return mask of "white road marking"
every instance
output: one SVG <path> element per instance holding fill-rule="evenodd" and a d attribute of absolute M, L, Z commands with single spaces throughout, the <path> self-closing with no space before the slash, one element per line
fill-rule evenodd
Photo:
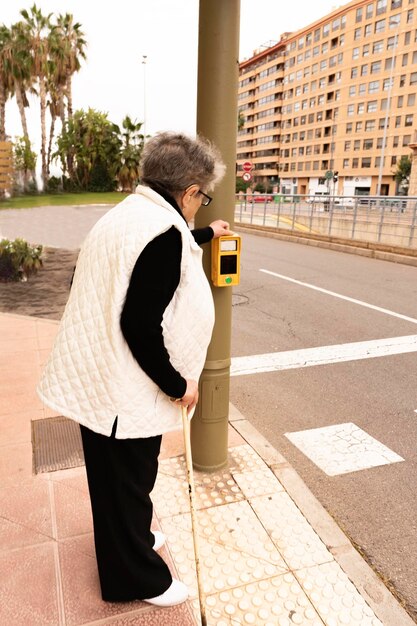
<path fill-rule="evenodd" d="M 285 433 L 286 437 L 314 463 L 328 475 L 333 476 L 393 463 L 405 461 L 403 458 L 372 437 L 353 423 L 347 423 L 289 433 Z"/>
<path fill-rule="evenodd" d="M 241 357 L 233 357 L 231 367 L 231 376 L 236 376 L 314 366 L 400 354 L 417 352 L 417 335 L 399 337 L 325 346 L 288 351 L 270 353 Z"/>
<path fill-rule="evenodd" d="M 412 323 L 417 324 L 417 319 L 400 314 L 393 311 L 370 304 L 363 301 L 339 294 L 311 284 L 297 280 L 287 276 L 264 269 L 260 269 L 259 271 L 293 283 L 305 287 L 336 297 L 340 299 L 372 309 L 377 311 Z"/>

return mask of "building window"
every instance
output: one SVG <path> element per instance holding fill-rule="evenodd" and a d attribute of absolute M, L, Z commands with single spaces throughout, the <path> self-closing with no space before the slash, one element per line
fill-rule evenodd
<path fill-rule="evenodd" d="M 359 132 L 363 130 L 362 129 L 363 125 L 361 121 L 360 122 L 356 122 L 355 128 L 355 132 Z"/>
<path fill-rule="evenodd" d="M 329 35 L 330 31 L 330 24 L 327 24 L 323 26 L 323 31 L 322 29 L 323 35 L 323 37 L 327 37 Z"/>
<path fill-rule="evenodd" d="M 372 81 L 369 83 L 369 87 L 368 89 L 369 93 L 375 93 L 379 91 L 379 81 Z"/>
<path fill-rule="evenodd" d="M 353 115 L 354 115 L 354 106 L 355 105 L 351 104 L 347 106 L 347 114 L 348 116 Z"/>
<path fill-rule="evenodd" d="M 384 79 L 383 84 L 383 89 L 384 91 L 388 91 L 393 84 L 393 78 L 386 78 L 388 79 Z"/>
<path fill-rule="evenodd" d="M 365 139 L 363 142 L 363 149 L 365 150 L 369 150 L 373 148 L 373 140 L 371 139 Z"/>
<path fill-rule="evenodd" d="M 412 126 L 413 124 L 413 115 L 411 114 L 409 114 L 405 116 L 405 126 Z"/>
<path fill-rule="evenodd" d="M 405 33 L 404 40 L 404 45 L 409 45 L 411 40 L 411 31 L 409 31 Z"/>
<path fill-rule="evenodd" d="M 362 8 L 358 8 L 356 11 L 356 18 L 355 20 L 357 23 L 362 21 L 363 14 L 363 10 Z"/>
<path fill-rule="evenodd" d="M 387 98 L 383 98 L 381 101 L 381 110 L 386 110 L 387 108 L 388 101 Z"/>
<path fill-rule="evenodd" d="M 353 158 L 352 161 L 352 168 L 354 169 L 358 168 L 359 164 L 359 159 L 357 158 Z"/>
<path fill-rule="evenodd" d="M 371 63 L 371 67 L 370 70 L 371 74 L 379 73 L 381 70 L 381 61 L 378 61 Z"/>
<path fill-rule="evenodd" d="M 394 148 L 398 147 L 399 143 L 399 136 L 394 136 L 393 139 L 393 146 Z"/>
<path fill-rule="evenodd" d="M 413 20 L 413 14 L 414 12 L 412 8 L 411 10 L 407 11 L 407 23 L 411 23 Z"/>
<path fill-rule="evenodd" d="M 403 106 L 403 101 L 404 97 L 402 96 L 398 96 L 397 101 L 397 106 L 398 108 L 402 108 Z"/>
<path fill-rule="evenodd" d="M 417 63 L 417 51 L 414 51 L 413 53 L 412 62 L 413 64 Z"/>
<path fill-rule="evenodd" d="M 410 85 L 414 85 L 417 84 L 417 72 L 414 72 L 410 74 Z"/>
<path fill-rule="evenodd" d="M 364 95 L 366 92 L 366 87 L 367 87 L 366 83 L 361 83 L 360 85 L 359 83 L 358 94 L 359 95 Z"/>
<path fill-rule="evenodd" d="M 322 29 L 318 28 L 314 31 L 314 42 L 316 42 L 320 40 L 321 30 Z"/>
<path fill-rule="evenodd" d="M 322 44 L 322 48 L 321 50 L 322 54 L 326 54 L 328 51 L 328 42 L 326 42 Z"/>
<path fill-rule="evenodd" d="M 349 97 L 355 97 L 356 93 L 356 87 L 355 85 L 351 85 L 349 88 Z"/>
<path fill-rule="evenodd" d="M 356 28 L 354 31 L 354 40 L 359 40 L 361 36 L 361 28 Z"/>
<path fill-rule="evenodd" d="M 391 159 L 391 166 L 392 166 L 396 165 L 397 161 L 397 157 L 396 156 L 392 156 Z"/>
<path fill-rule="evenodd" d="M 351 147 L 351 141 L 345 141 L 344 144 L 344 151 L 349 151 Z"/>
<path fill-rule="evenodd" d="M 407 97 L 407 106 L 414 106 L 415 102 L 416 94 L 412 93 L 414 94 L 409 94 Z"/>
<path fill-rule="evenodd" d="M 406 53 L 402 55 L 402 67 L 406 66 L 408 63 L 408 53 Z"/>
<path fill-rule="evenodd" d="M 366 8 L 366 19 L 370 19 L 373 15 L 373 4 L 371 3 L 372 4 L 368 4 Z"/>
<path fill-rule="evenodd" d="M 371 101 L 369 101 L 367 105 L 367 111 L 368 113 L 377 111 L 377 101 L 375 100 Z"/>
<path fill-rule="evenodd" d="M 375 158 L 375 167 L 379 167 L 381 164 L 381 158 L 380 156 Z M 385 156 L 383 159 L 383 165 L 385 165 Z"/>
<path fill-rule="evenodd" d="M 406 79 L 406 75 L 402 75 L 400 76 L 399 87 L 404 87 Z"/>
<path fill-rule="evenodd" d="M 360 114 L 364 113 L 365 107 L 364 103 L 358 103 L 357 108 L 357 113 Z"/>
<path fill-rule="evenodd" d="M 352 59 L 358 59 L 359 57 L 360 51 L 359 47 L 353 48 Z"/>
<path fill-rule="evenodd" d="M 384 130 L 385 128 L 389 128 L 389 120 L 387 120 L 384 118 L 380 118 L 379 121 L 379 130 Z"/>
<path fill-rule="evenodd" d="M 365 24 L 364 31 L 364 37 L 367 37 L 371 35 L 372 31 L 372 25 L 370 24 L 366 25 Z"/>
<path fill-rule="evenodd" d="M 377 0 L 376 7 L 376 15 L 379 15 L 387 11 L 387 0 Z"/>
<path fill-rule="evenodd" d="M 382 32 L 385 30 L 386 23 L 385 19 L 383 19 L 375 22 L 375 33 Z"/>
<path fill-rule="evenodd" d="M 393 10 L 401 7 L 402 5 L 402 0 L 391 0 L 391 10 Z"/>
<path fill-rule="evenodd" d="M 384 67 L 385 71 L 389 70 L 394 66 L 395 68 L 395 59 L 394 57 L 390 57 L 390 58 L 385 59 L 385 65 Z"/>
<path fill-rule="evenodd" d="M 347 123 L 346 126 L 346 134 L 348 134 L 352 133 L 353 126 L 352 123 Z"/>
<path fill-rule="evenodd" d="M 368 73 L 368 64 L 365 64 L 361 66 L 361 76 L 367 75 Z"/>
<path fill-rule="evenodd" d="M 391 29 L 396 28 L 399 26 L 400 22 L 400 14 L 398 14 L 390 16 L 389 21 L 389 28 Z"/>
<path fill-rule="evenodd" d="M 355 67 L 351 69 L 351 78 L 356 78 L 358 75 L 358 69 L 359 68 Z"/>
<path fill-rule="evenodd" d="M 332 30 L 338 30 L 340 27 L 341 23 L 340 18 L 336 18 L 332 23 Z"/>
<path fill-rule="evenodd" d="M 355 140 L 354 143 L 353 150 L 355 151 L 359 151 L 360 149 L 360 143 L 361 143 L 359 139 L 357 140 Z"/>
<path fill-rule="evenodd" d="M 404 135 L 403 137 L 403 141 L 402 146 L 404 147 L 408 146 L 411 141 L 411 135 Z"/>
<path fill-rule="evenodd" d="M 375 54 L 383 51 L 383 40 L 379 40 L 373 43 L 373 53 Z"/>
<path fill-rule="evenodd" d="M 362 49 L 362 56 L 365 57 L 369 56 L 370 50 L 370 46 L 369 44 L 365 44 Z"/>
<path fill-rule="evenodd" d="M 401 126 L 401 116 L 396 116 L 395 119 L 395 128 L 397 128 Z"/>
<path fill-rule="evenodd" d="M 378 138 L 377 141 L 377 146 L 376 144 L 377 149 L 382 149 L 383 145 L 384 145 L 383 138 Z M 385 144 L 386 146 L 386 141 Z"/>
<path fill-rule="evenodd" d="M 369 157 L 364 157 L 366 158 L 362 158 L 362 162 L 361 163 L 362 168 L 370 168 L 371 166 L 371 158 Z"/>
<path fill-rule="evenodd" d="M 344 159 L 343 162 L 343 168 L 346 169 L 349 167 L 349 159 Z"/>
<path fill-rule="evenodd" d="M 367 120 L 365 124 L 365 131 L 373 131 L 375 128 L 375 120 Z"/>

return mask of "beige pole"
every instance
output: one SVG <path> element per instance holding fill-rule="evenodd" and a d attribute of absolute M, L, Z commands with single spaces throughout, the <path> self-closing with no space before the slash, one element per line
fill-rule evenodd
<path fill-rule="evenodd" d="M 196 217 L 196 228 L 205 226 L 215 219 L 223 219 L 229 222 L 233 228 L 235 197 L 238 67 L 240 12 L 240 0 L 200 0 L 199 27 L 197 116 L 197 132 L 215 143 L 220 150 L 227 167 L 226 176 L 214 192 L 214 201 L 206 208 L 202 207 Z M 227 435 L 228 431 L 232 292 L 230 287 L 212 287 L 216 312 L 216 322 L 203 373 L 200 382 L 200 400 L 191 424 L 191 439 L 193 450 L 194 467 L 208 471 L 215 470 L 226 465 L 228 449 Z M 203 262 L 206 274 L 210 281 L 210 245 L 205 245 Z"/>

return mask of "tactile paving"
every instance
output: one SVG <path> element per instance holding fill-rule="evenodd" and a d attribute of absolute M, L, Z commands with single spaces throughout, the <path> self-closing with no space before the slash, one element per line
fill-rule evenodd
<path fill-rule="evenodd" d="M 283 490 L 283 488 L 279 481 L 271 470 L 267 469 L 256 469 L 252 471 L 240 473 L 232 473 L 234 479 L 247 499 L 250 498 L 263 495 L 272 494 Z"/>
<path fill-rule="evenodd" d="M 259 469 L 264 470 L 269 468 L 259 455 L 249 445 L 245 444 L 230 449 L 229 452 L 228 465 L 229 469 L 232 473 L 236 472 L 238 473 L 257 470 Z"/>
<path fill-rule="evenodd" d="M 327 562 L 334 560 L 331 554 L 286 492 L 282 492 L 275 494 L 251 499 L 250 504 L 266 529 L 291 570 L 307 567 Z"/>
<path fill-rule="evenodd" d="M 206 601 L 207 626 L 247 626 L 251 625 L 258 626 L 323 626 L 323 623 L 297 581 L 292 574 L 288 573 L 275 577 L 207 596 Z M 198 600 L 193 600 L 192 607 L 197 619 L 200 614 Z"/>
<path fill-rule="evenodd" d="M 151 497 L 154 503 L 156 511 L 159 517 L 168 517 L 187 512 L 190 509 L 184 457 L 181 456 L 161 461 L 158 477 Z M 211 474 L 194 471 L 194 478 L 197 509 L 213 507 L 245 499 L 244 496 L 229 470 Z"/>
<path fill-rule="evenodd" d="M 204 572 L 204 588 L 207 594 L 274 576 L 289 570 L 286 564 L 247 502 L 237 502 L 198 512 L 201 568 Z M 162 531 L 168 536 L 169 547 L 181 580 L 190 586 L 193 596 L 197 593 L 190 515 L 179 515 L 172 518 L 161 518 Z"/>
<path fill-rule="evenodd" d="M 324 564 L 295 572 L 297 578 L 319 614 L 327 626 L 383 626 L 382 622 L 378 619 L 338 564 L 334 562 Z"/>

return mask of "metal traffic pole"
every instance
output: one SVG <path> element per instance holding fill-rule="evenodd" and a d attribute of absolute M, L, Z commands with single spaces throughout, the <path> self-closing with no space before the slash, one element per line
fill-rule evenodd
<path fill-rule="evenodd" d="M 227 168 L 225 177 L 214 191 L 214 201 L 206 208 L 200 210 L 196 215 L 195 224 L 197 228 L 206 226 L 216 219 L 223 219 L 229 222 L 233 230 L 235 199 L 236 146 L 238 118 L 237 107 L 240 6 L 240 0 L 200 0 L 199 27 L 197 114 L 197 132 L 212 141 L 219 149 Z M 216 316 L 216 321 L 203 372 L 200 381 L 200 398 L 191 425 L 191 437 L 195 467 L 202 470 L 213 471 L 226 465 L 228 453 L 228 426 L 230 373 L 232 292 L 230 287 L 212 287 Z M 211 273 L 211 251 L 209 245 L 204 245 L 203 267 L 209 280 Z"/>

